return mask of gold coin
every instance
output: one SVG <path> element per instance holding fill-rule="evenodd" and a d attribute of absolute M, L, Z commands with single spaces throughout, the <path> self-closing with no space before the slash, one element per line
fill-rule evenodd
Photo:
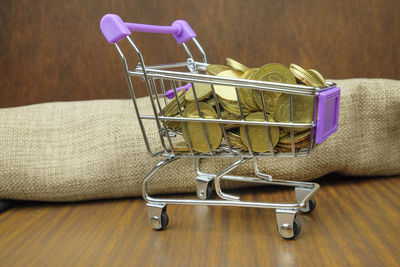
<path fill-rule="evenodd" d="M 280 127 L 279 126 L 280 134 L 280 139 L 286 136 L 290 133 L 290 130 L 288 128 Z"/>
<path fill-rule="evenodd" d="M 327 85 L 325 80 L 323 76 L 316 70 L 312 69 L 309 69 L 307 70 L 310 75 L 314 77 L 314 79 L 318 80 L 321 84 L 321 86 L 325 86 Z"/>
<path fill-rule="evenodd" d="M 261 99 L 261 95 L 259 90 L 257 90 L 253 89 L 252 91 L 251 89 L 251 93 L 248 99 L 247 98 L 247 102 L 253 109 L 257 110 L 259 110 L 261 109 L 258 105 L 256 99 Z M 250 73 L 247 79 L 254 80 L 254 75 L 258 72 L 253 72 L 255 73 Z M 257 70 L 259 69 L 258 67 Z"/>
<path fill-rule="evenodd" d="M 189 143 L 189 140 L 187 140 L 187 135 L 189 136 L 192 146 L 193 150 L 206 153 L 210 152 L 207 143 L 207 138 L 208 137 L 209 142 L 211 150 L 215 150 L 220 144 L 222 139 L 222 132 L 220 124 L 216 123 L 204 123 L 206 130 L 207 137 L 204 132 L 202 123 L 198 122 L 186 122 L 187 131 L 183 128 L 184 132 L 183 136 L 186 142 Z M 208 119 L 215 119 L 218 117 L 212 107 L 205 103 L 199 101 L 200 108 L 203 118 Z M 201 118 L 197 109 L 196 103 L 190 103 L 185 109 L 182 116 L 189 118 Z"/>
<path fill-rule="evenodd" d="M 185 93 L 185 99 L 190 102 L 194 102 L 195 100 L 194 93 L 194 89 L 195 91 L 198 101 L 200 101 L 209 97 L 212 93 L 212 89 L 210 84 L 200 83 L 196 83 L 192 85 L 195 85 L 193 90 L 193 86 Z"/>
<path fill-rule="evenodd" d="M 171 117 L 176 115 L 179 111 L 179 108 L 177 102 L 177 98 L 182 109 L 186 101 L 185 96 L 185 90 L 182 90 L 177 93 L 177 96 L 176 96 L 172 99 L 170 101 L 162 110 L 163 115 L 167 117 Z"/>
<path fill-rule="evenodd" d="M 221 114 L 221 118 L 227 120 L 239 120 L 241 119 L 240 115 L 236 115 L 228 112 L 226 111 L 222 111 Z M 228 124 L 224 124 L 224 126 L 226 130 L 238 127 L 240 126 L 240 124 L 230 123 Z"/>
<path fill-rule="evenodd" d="M 304 141 L 304 140 L 308 140 L 310 137 L 311 130 L 307 130 L 307 131 L 299 133 L 296 133 L 294 136 L 294 143 L 298 143 Z M 291 138 L 290 134 L 286 136 L 279 139 L 279 143 L 287 144 L 291 144 Z"/>
<path fill-rule="evenodd" d="M 319 86 L 319 82 L 314 79 L 311 75 L 303 73 L 296 69 L 292 69 L 292 68 L 290 69 L 296 78 L 299 82 L 299 84 L 303 84 L 308 86 L 317 87 Z"/>
<path fill-rule="evenodd" d="M 292 95 L 293 113 L 293 123 L 311 123 L 313 119 L 314 96 Z M 276 121 L 280 122 L 289 123 L 290 121 L 290 96 L 287 94 L 282 94 L 278 99 L 276 106 Z M 305 131 L 310 128 L 294 128 L 294 131 L 299 132 Z"/>
<path fill-rule="evenodd" d="M 238 143 L 234 143 L 232 145 L 234 148 L 238 148 L 244 150 L 244 151 L 248 151 L 248 149 L 245 145 Z"/>
<path fill-rule="evenodd" d="M 238 104 L 234 105 L 231 104 L 222 100 L 221 99 L 220 103 L 224 110 L 237 116 L 239 116 L 241 115 L 240 110 Z M 251 113 L 251 111 L 244 107 L 242 107 L 242 111 L 243 115 L 247 115 Z"/>
<path fill-rule="evenodd" d="M 178 121 L 166 120 L 165 123 L 166 126 L 171 129 L 176 131 L 180 131 L 180 132 L 182 131 L 182 127 L 181 122 Z M 180 117 L 180 115 L 178 114 L 174 117 Z"/>
<path fill-rule="evenodd" d="M 238 101 L 236 92 L 235 87 L 230 86 L 218 85 L 214 85 L 214 89 L 216 94 L 221 98 L 224 100 L 236 102 Z M 232 78 L 240 78 L 241 76 L 241 72 L 233 70 L 227 70 L 219 73 L 217 76 Z"/>
<path fill-rule="evenodd" d="M 248 151 L 248 149 L 244 144 L 241 139 L 240 135 L 237 134 L 232 132 L 228 132 L 228 138 L 230 143 L 234 148 L 238 148 L 243 150 Z"/>
<path fill-rule="evenodd" d="M 303 148 L 309 146 L 310 142 L 307 138 L 306 140 L 300 141 L 302 142 L 295 143 L 295 148 L 300 149 L 298 148 Z M 283 148 L 291 148 L 291 142 L 290 144 L 284 143 L 282 143 L 278 142 L 277 146 Z"/>
<path fill-rule="evenodd" d="M 295 150 L 296 152 L 303 148 L 305 148 L 309 146 L 310 144 L 308 140 L 301 142 L 295 145 Z M 276 147 L 277 150 L 283 152 L 292 152 L 292 148 L 290 147 L 282 147 L 279 142 L 278 145 Z"/>
<path fill-rule="evenodd" d="M 216 64 L 211 64 L 206 67 L 206 70 L 209 74 L 216 75 L 221 72 L 227 70 L 231 70 L 231 68 L 229 66 Z"/>
<path fill-rule="evenodd" d="M 215 98 L 211 98 L 205 102 L 207 103 L 207 104 L 213 107 L 217 106 L 216 105 L 216 103 Z"/>
<path fill-rule="evenodd" d="M 267 128 L 264 126 L 251 125 L 247 125 L 248 136 L 251 146 L 252 151 L 257 152 L 265 152 L 270 150 L 270 145 L 269 145 Z M 279 138 L 279 127 L 269 127 L 271 136 L 272 147 L 275 147 L 278 142 Z M 244 119 L 247 121 L 265 121 L 263 112 L 256 112 L 249 115 Z M 241 126 L 240 130 L 240 134 L 242 141 L 248 148 L 248 144 L 246 138 L 244 126 Z M 273 122 L 272 117 L 268 115 L 267 118 L 268 121 Z"/>
<path fill-rule="evenodd" d="M 244 72 L 249 68 L 244 65 L 230 58 L 226 58 L 226 64 L 232 68 L 232 69 L 242 72 Z"/>
<path fill-rule="evenodd" d="M 237 142 L 238 143 L 242 143 L 242 140 L 240 135 L 233 132 L 227 132 L 227 137 L 228 135 L 229 140 L 233 140 Z"/>
<path fill-rule="evenodd" d="M 185 141 L 180 141 L 180 142 L 173 144 L 173 150 L 179 152 L 187 152 L 191 150 L 189 148 Z"/>
<path fill-rule="evenodd" d="M 270 63 L 272 64 L 267 64 L 260 68 L 254 75 L 253 79 L 262 81 L 266 81 L 279 83 L 292 84 L 296 84 L 296 80 L 294 76 L 290 70 L 285 66 L 281 64 L 275 63 Z M 262 93 L 264 101 L 266 112 L 274 115 L 276 108 L 276 103 L 281 93 L 279 93 L 268 91 L 263 91 Z M 261 102 L 261 97 L 256 95 L 255 97 L 255 101 L 260 109 L 263 109 L 262 100 Z"/>
<path fill-rule="evenodd" d="M 193 114 L 195 114 L 192 116 L 198 116 L 198 108 L 196 103 L 189 103 L 185 108 L 184 113 L 183 111 L 183 116 L 185 116 L 185 115 L 189 117 Z M 201 112 L 206 111 L 214 117 L 217 118 L 218 116 L 216 112 L 213 107 L 206 103 L 202 102 L 198 102 L 199 106 Z"/>
<path fill-rule="evenodd" d="M 238 88 L 240 99 L 243 106 L 250 110 L 260 110 L 254 100 L 253 92 L 257 90 L 246 88 Z M 246 70 L 241 77 L 243 79 L 251 79 L 257 71 L 259 69 L 255 68 L 251 68 L 247 70 Z"/>
<path fill-rule="evenodd" d="M 293 63 L 291 64 L 290 65 L 290 69 L 294 76 L 303 83 L 308 86 L 313 86 L 317 87 L 320 86 L 320 82 L 317 80 L 308 72 L 306 70 L 299 66 Z"/>

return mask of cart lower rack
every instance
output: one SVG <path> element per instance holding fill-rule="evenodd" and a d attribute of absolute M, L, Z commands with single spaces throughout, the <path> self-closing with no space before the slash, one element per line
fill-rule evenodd
<path fill-rule="evenodd" d="M 337 130 L 340 93 L 340 88 L 330 81 L 324 87 L 313 87 L 295 84 L 287 84 L 210 75 L 205 71 L 208 65 L 205 52 L 196 38 L 196 34 L 185 20 L 177 20 L 170 26 L 157 26 L 123 22 L 117 15 L 108 14 L 103 17 L 100 23 L 100 27 L 107 41 L 115 46 L 122 60 L 131 96 L 147 150 L 153 156 L 160 156 L 164 158 L 153 167 L 142 180 L 142 196 L 147 201 L 148 219 L 153 229 L 165 229 L 169 221 L 166 211 L 167 204 L 200 205 L 210 205 L 263 208 L 275 209 L 279 234 L 283 237 L 289 239 L 298 235 L 300 231 L 300 224 L 296 217 L 299 211 L 307 214 L 315 209 L 316 202 L 313 196 L 320 187 L 317 183 L 273 179 L 270 175 L 261 172 L 258 167 L 258 160 L 263 158 L 307 156 L 315 146 L 321 143 Z M 186 157 L 193 158 L 196 172 L 197 199 L 154 198 L 148 194 L 147 185 L 150 179 L 164 166 L 171 162 Z M 172 34 L 178 43 L 182 45 L 188 56 L 185 62 L 152 66 L 146 66 L 142 55 L 130 37 L 131 31 Z M 226 193 L 221 188 L 221 180 L 225 180 L 295 187 L 296 203 L 271 203 L 242 201 L 239 196 Z M 152 108 L 152 114 L 144 114 L 138 107 L 132 80 L 135 76 L 141 78 L 146 86 Z M 200 159 L 216 157 L 235 159 L 234 163 L 230 164 L 217 173 L 207 173 L 200 170 Z M 286 119 L 275 121 L 271 119 L 270 103 L 266 103 L 264 94 L 285 95 L 288 102 L 281 106 Z M 259 98 L 258 118 L 250 121 L 241 90 L 247 90 Z M 230 101 L 224 103 L 216 91 L 222 88 L 233 88 L 237 99 L 231 112 L 237 116 L 227 118 L 224 109 L 229 110 Z M 138 65 L 130 70 L 125 56 L 117 42 L 125 38 L 138 57 Z M 150 144 L 144 120 L 152 120 L 158 129 L 159 144 L 154 148 Z M 249 177 L 230 175 L 231 171 L 249 161 L 253 164 L 255 177 Z M 287 130 L 286 146 L 283 150 L 274 148 L 274 141 L 278 127 Z M 202 61 L 195 61 L 186 42 L 193 41 L 202 56 Z M 203 102 L 201 86 L 209 87 L 213 109 Z M 302 131 L 309 131 L 301 147 L 296 146 L 295 134 Z M 230 128 L 240 129 L 241 145 L 235 144 Z M 298 116 L 304 108 L 310 111 L 310 121 L 299 120 Z M 191 103 L 185 106 L 186 90 L 192 94 Z M 214 190 L 219 199 L 210 199 Z M 262 144 L 263 149 L 256 148 L 255 143 Z M 303 99 L 299 105 L 299 99 Z"/>

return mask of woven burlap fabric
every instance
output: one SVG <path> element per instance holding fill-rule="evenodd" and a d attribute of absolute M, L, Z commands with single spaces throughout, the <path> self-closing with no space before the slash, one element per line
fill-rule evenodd
<path fill-rule="evenodd" d="M 136 196 L 141 194 L 140 182 L 142 178 L 160 158 L 150 157 L 147 152 L 131 100 L 97 100 L 93 101 L 48 103 L 0 110 L 0 198 L 32 200 L 65 201 Z M 380 79 L 351 79 L 335 81 L 342 89 L 339 124 L 339 130 L 322 144 L 316 147 L 308 157 L 263 159 L 259 161 L 261 171 L 280 179 L 309 180 L 317 178 L 331 172 L 335 172 L 351 176 L 379 176 L 400 174 L 400 81 Z M 149 185 L 150 192 L 157 193 L 188 192 L 195 191 L 195 174 L 193 166 L 193 159 L 180 159 L 161 168 Z M 232 159 L 221 159 L 217 160 L 203 160 L 202 167 L 205 171 L 214 172 L 220 170 L 232 161 Z M 146 120 L 145 124 L 151 148 L 160 148 L 159 138 L 154 121 Z M 147 98 L 138 99 L 139 110 L 144 114 L 151 114 L 151 107 Z M 237 174 L 252 175 L 252 163 L 245 164 L 233 172 Z"/>

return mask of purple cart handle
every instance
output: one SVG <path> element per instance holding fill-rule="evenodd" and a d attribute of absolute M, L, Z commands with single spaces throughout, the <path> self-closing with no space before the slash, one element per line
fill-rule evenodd
<path fill-rule="evenodd" d="M 196 34 L 187 22 L 183 20 L 177 20 L 173 22 L 171 26 L 162 26 L 141 24 L 133 23 L 129 23 L 123 22 L 121 18 L 114 14 L 107 14 L 103 16 L 100 22 L 100 28 L 107 41 L 112 44 L 130 35 L 131 31 L 157 33 L 172 34 L 178 43 L 180 44 L 193 38 L 196 37 Z"/>

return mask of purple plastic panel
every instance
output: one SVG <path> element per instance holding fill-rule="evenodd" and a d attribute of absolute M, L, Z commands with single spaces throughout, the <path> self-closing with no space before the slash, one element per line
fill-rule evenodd
<path fill-rule="evenodd" d="M 111 44 L 120 40 L 131 34 L 131 32 L 119 16 L 112 14 L 107 14 L 105 15 L 104 15 L 100 22 L 100 28 L 107 41 Z"/>
<path fill-rule="evenodd" d="M 316 126 L 316 143 L 320 144 L 336 131 L 338 127 L 339 110 L 340 98 L 340 87 L 334 87 L 321 92 L 318 96 L 318 116 Z"/>
<path fill-rule="evenodd" d="M 175 33 L 173 35 L 174 37 L 179 44 L 180 44 L 189 40 L 197 36 L 196 34 L 190 26 L 185 20 L 177 20 L 173 22 L 171 26 L 173 27 L 177 27 L 180 29 Z"/>
<path fill-rule="evenodd" d="M 112 14 L 107 14 L 101 19 L 100 26 L 102 32 L 105 37 L 110 44 L 117 42 L 123 38 L 131 34 L 131 31 L 140 32 L 161 33 L 168 34 L 172 34 L 178 43 L 180 44 L 193 38 L 196 37 L 196 34 L 187 22 L 183 20 L 177 20 L 173 22 L 171 26 L 164 26 L 152 25 L 133 23 L 127 23 L 123 22 L 119 16 Z"/>

